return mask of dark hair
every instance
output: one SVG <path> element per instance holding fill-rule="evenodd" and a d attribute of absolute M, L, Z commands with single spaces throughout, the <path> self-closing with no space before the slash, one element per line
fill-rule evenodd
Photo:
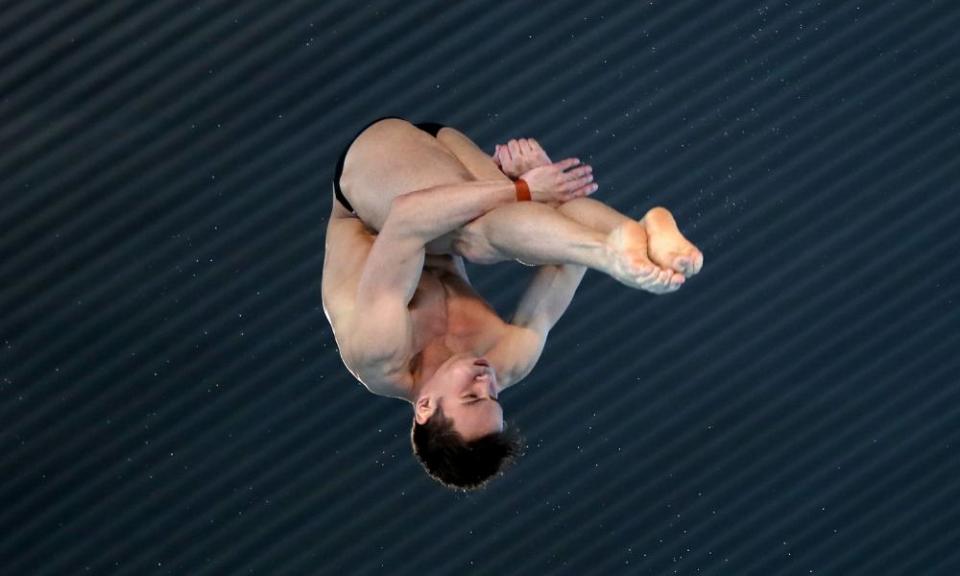
<path fill-rule="evenodd" d="M 448 488 L 468 490 L 480 488 L 518 456 L 522 449 L 522 438 L 508 425 L 503 432 L 494 432 L 468 442 L 453 428 L 453 421 L 443 415 L 439 406 L 436 411 L 423 426 L 414 419 L 411 437 L 414 452 L 429 475 Z"/>

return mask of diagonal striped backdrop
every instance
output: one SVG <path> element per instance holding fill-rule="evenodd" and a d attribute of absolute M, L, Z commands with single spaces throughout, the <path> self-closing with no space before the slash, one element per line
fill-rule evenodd
<path fill-rule="evenodd" d="M 0 4 L 0 575 L 148 574 L 467 574 L 954 575 L 960 573 L 960 38 L 960 4 L 948 1 L 701 1 L 499 3 L 477 2 L 149 2 L 30 0 Z M 509 472 L 478 494 L 447 493 L 427 478 L 409 452 L 409 406 L 366 393 L 342 367 L 320 304 L 319 286 L 332 171 L 342 145 L 361 125 L 382 114 L 455 125 L 487 149 L 512 137 L 535 136 L 555 158 L 578 155 L 594 166 L 601 188 L 596 197 L 637 218 L 653 205 L 666 205 L 706 257 L 705 270 L 676 293 L 656 298 L 590 273 L 531 378 L 502 397 L 507 415 L 528 440 L 526 453 Z M 517 264 L 469 268 L 476 287 L 505 315 L 520 296 L 530 272 Z"/>

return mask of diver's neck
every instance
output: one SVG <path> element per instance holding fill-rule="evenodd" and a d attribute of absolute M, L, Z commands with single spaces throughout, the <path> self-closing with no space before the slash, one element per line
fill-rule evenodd
<path fill-rule="evenodd" d="M 419 355 L 412 370 L 413 382 L 413 387 L 411 391 L 411 402 L 414 402 L 422 395 L 423 387 L 446 361 L 454 355 L 454 352 L 445 345 L 439 342 L 427 344 Z"/>

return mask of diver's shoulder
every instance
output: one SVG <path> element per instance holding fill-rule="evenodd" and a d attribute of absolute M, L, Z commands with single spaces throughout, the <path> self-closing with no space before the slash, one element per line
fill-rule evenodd
<path fill-rule="evenodd" d="M 409 379 L 398 375 L 385 374 L 375 368 L 368 368 L 355 371 L 350 369 L 351 372 L 360 383 L 371 393 L 375 395 L 392 398 L 410 401 L 411 387 Z"/>
<path fill-rule="evenodd" d="M 383 366 L 376 363 L 365 362 L 360 354 L 352 354 L 350 348 L 340 348 L 341 359 L 351 375 L 371 393 L 380 396 L 408 400 L 412 389 L 412 376 L 408 373 L 388 372 Z"/>

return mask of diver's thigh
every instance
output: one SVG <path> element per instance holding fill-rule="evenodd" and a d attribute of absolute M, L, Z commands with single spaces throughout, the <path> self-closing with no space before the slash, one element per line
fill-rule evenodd
<path fill-rule="evenodd" d="M 402 194 L 439 185 L 454 184 L 475 179 L 451 151 L 432 136 L 401 119 L 387 119 L 376 123 L 363 132 L 354 142 L 347 154 L 341 179 L 341 188 L 358 215 L 365 223 L 377 230 L 381 229 L 393 199 Z"/>
<path fill-rule="evenodd" d="M 477 180 L 510 179 L 501 172 L 491 157 L 485 153 L 467 136 L 455 128 L 446 126 L 437 133 L 437 139 L 452 152 Z"/>

